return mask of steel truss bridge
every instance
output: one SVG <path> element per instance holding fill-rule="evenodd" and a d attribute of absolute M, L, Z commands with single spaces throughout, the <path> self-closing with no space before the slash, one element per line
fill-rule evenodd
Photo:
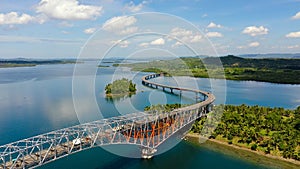
<path fill-rule="evenodd" d="M 195 104 L 174 110 L 170 112 L 155 114 L 147 112 L 136 113 L 105 119 L 58 130 L 36 136 L 0 146 L 0 168 L 4 169 L 19 168 L 34 168 L 74 153 L 98 146 L 118 144 L 132 144 L 142 147 L 141 158 L 151 158 L 155 153 L 157 148 L 169 138 L 175 134 L 182 130 L 186 133 L 195 120 L 206 115 L 210 111 L 215 98 L 213 94 L 199 90 L 169 86 L 152 82 L 148 80 L 164 75 L 162 74 L 152 74 L 142 77 L 142 83 L 147 86 L 158 89 L 167 90 L 172 93 L 177 89 L 180 93 L 184 91 L 195 93 L 197 97 L 203 96 L 203 99 L 199 99 Z"/>

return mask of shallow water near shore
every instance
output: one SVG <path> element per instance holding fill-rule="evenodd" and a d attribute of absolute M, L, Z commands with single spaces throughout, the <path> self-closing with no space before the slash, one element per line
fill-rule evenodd
<path fill-rule="evenodd" d="M 42 65 L 34 67 L 18 68 L 0 69 L 0 139 L 1 145 L 14 141 L 51 131 L 79 124 L 79 122 L 74 108 L 72 96 L 72 78 L 74 65 L 64 64 L 66 65 Z M 262 166 L 225 154 L 208 149 L 210 148 L 194 145 L 183 141 L 166 153 L 156 156 L 150 160 L 133 159 L 121 157 L 110 153 L 100 148 L 92 149 L 55 161 L 39 168 L 133 168 L 216 168 L 230 168 L 234 169 L 243 168 L 266 168 Z M 113 101 L 105 98 L 103 90 L 106 84 L 111 82 L 112 76 L 123 77 L 127 77 L 128 73 L 119 72 L 116 76 L 115 68 L 109 67 L 107 68 L 100 68 L 95 79 L 95 87 L 96 99 L 103 117 L 107 118 L 136 111 L 142 111 L 145 106 L 164 102 L 169 103 L 191 103 L 195 101 L 187 96 L 180 99 L 177 95 L 166 94 L 159 90 L 155 90 L 142 85 L 140 80 L 142 76 L 149 73 L 138 73 L 129 71 L 134 77 L 133 82 L 137 84 L 138 93 L 130 97 L 123 98 Z M 246 81 L 227 81 L 227 95 L 226 104 L 244 104 L 276 107 L 295 108 L 300 104 L 300 85 L 286 85 Z M 209 90 L 210 79 L 196 79 L 200 89 L 205 90 Z M 188 85 L 190 81 L 194 81 L 194 78 L 186 77 L 177 77 Z M 86 93 L 82 92 L 82 106 L 89 106 L 85 99 Z M 89 73 L 83 72 L 79 77 L 91 77 Z M 167 79 L 160 78 L 156 81 L 173 83 Z M 81 65 L 87 69 L 91 65 L 87 62 Z M 219 80 L 211 80 L 217 84 Z M 128 109 L 128 102 L 132 105 Z M 101 119 L 100 115 L 94 118 Z M 220 103 L 217 99 L 216 104 Z"/>

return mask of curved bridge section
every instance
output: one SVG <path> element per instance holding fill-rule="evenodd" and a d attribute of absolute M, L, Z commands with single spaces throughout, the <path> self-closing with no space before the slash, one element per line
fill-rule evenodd
<path fill-rule="evenodd" d="M 190 125 L 198 118 L 207 114 L 211 110 L 211 106 L 215 98 L 212 94 L 198 90 L 174 87 L 160 84 L 149 81 L 150 79 L 162 76 L 162 74 L 151 74 L 142 78 L 142 84 L 155 88 L 161 88 L 164 90 L 170 90 L 170 92 L 177 90 L 181 92 L 185 91 L 197 93 L 195 95 L 202 95 L 204 100 L 195 104 L 168 112 L 157 114 L 146 112 L 135 113 L 92 122 L 54 131 L 15 142 L 0 146 L 0 168 L 4 169 L 13 168 L 34 168 L 74 153 L 97 146 L 117 144 L 132 144 L 141 146 L 142 150 L 141 154 L 143 158 L 151 158 L 155 153 L 157 148 L 169 138 L 181 130 L 189 130 L 185 128 Z"/>

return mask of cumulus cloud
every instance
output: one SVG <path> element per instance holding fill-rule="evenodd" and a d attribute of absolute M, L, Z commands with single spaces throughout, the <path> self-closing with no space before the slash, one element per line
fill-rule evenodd
<path fill-rule="evenodd" d="M 64 22 L 60 22 L 59 25 L 63 27 L 73 27 L 74 25 L 73 24 L 66 21 L 62 21 Z"/>
<path fill-rule="evenodd" d="M 69 20 L 89 20 L 94 19 L 102 14 L 102 7 L 100 6 L 85 5 L 79 4 L 80 3 L 76 0 L 41 0 L 37 6 L 36 8 L 36 12 L 44 15 L 50 18 L 56 19 Z"/>
<path fill-rule="evenodd" d="M 190 36 L 194 33 L 192 31 L 181 28 L 175 27 L 177 28 L 174 28 L 172 29 L 170 34 L 173 36 L 178 37 Z"/>
<path fill-rule="evenodd" d="M 258 42 L 252 42 L 247 46 L 252 47 L 257 47 L 261 44 Z"/>
<path fill-rule="evenodd" d="M 84 33 L 89 34 L 93 34 L 96 30 L 96 28 L 88 28 L 84 30 Z"/>
<path fill-rule="evenodd" d="M 268 34 L 268 31 L 270 31 L 266 28 L 262 26 L 258 27 L 254 26 L 248 26 L 250 27 L 246 27 L 243 31 L 242 33 L 245 34 L 249 34 L 247 35 L 254 36 Z"/>
<path fill-rule="evenodd" d="M 122 35 L 133 33 L 137 31 L 138 29 L 138 27 L 133 26 L 137 21 L 137 19 L 133 16 L 117 16 L 119 17 L 114 17 L 106 21 L 102 26 L 103 29 L 107 31 L 112 32 L 117 34 Z"/>
<path fill-rule="evenodd" d="M 26 24 L 35 20 L 35 18 L 27 14 L 19 14 L 16 12 L 11 12 L 9 13 L 5 13 L 7 14 L 0 13 L 0 25 L 7 25 L 22 24 Z"/>
<path fill-rule="evenodd" d="M 165 44 L 165 40 L 162 38 L 158 38 L 160 39 L 157 39 L 153 41 L 150 42 L 151 45 L 164 45 Z"/>
<path fill-rule="evenodd" d="M 147 2 L 148 1 L 144 1 L 139 4 L 136 5 L 133 1 L 130 1 L 129 3 L 125 5 L 124 9 L 129 11 L 133 13 L 141 11 L 144 6 Z"/>
<path fill-rule="evenodd" d="M 300 19 L 300 12 L 299 12 L 295 14 L 292 18 L 293 19 Z"/>
<path fill-rule="evenodd" d="M 149 45 L 150 44 L 145 42 L 138 45 L 141 47 L 148 47 Z"/>
<path fill-rule="evenodd" d="M 196 42 L 200 42 L 202 38 L 202 36 L 200 35 L 194 35 L 196 36 L 192 36 L 190 42 L 195 43 Z"/>
<path fill-rule="evenodd" d="M 217 32 L 207 32 L 206 35 L 207 37 L 212 38 L 219 38 L 224 36 L 221 34 L 222 33 Z"/>
<path fill-rule="evenodd" d="M 177 41 L 176 43 L 172 45 L 173 48 L 179 46 L 184 45 L 182 43 Z"/>
<path fill-rule="evenodd" d="M 210 24 L 206 27 L 209 28 L 222 28 L 222 25 L 213 23 L 214 22 L 210 22 Z"/>
<path fill-rule="evenodd" d="M 122 48 L 127 48 L 130 43 L 129 41 L 125 40 L 121 41 L 123 40 L 120 40 L 116 41 L 112 41 L 113 44 L 117 44 L 118 45 Z"/>
<path fill-rule="evenodd" d="M 188 43 L 195 43 L 201 41 L 202 37 L 201 35 L 193 32 L 194 31 L 188 30 L 181 28 L 175 27 L 177 28 L 173 28 L 170 32 L 170 36 L 177 38 L 182 41 Z"/>
<path fill-rule="evenodd" d="M 288 38 L 300 38 L 300 31 L 298 32 L 291 32 L 285 36 Z"/>

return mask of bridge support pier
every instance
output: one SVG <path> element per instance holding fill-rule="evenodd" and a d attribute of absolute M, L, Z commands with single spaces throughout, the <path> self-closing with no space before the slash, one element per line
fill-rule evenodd
<path fill-rule="evenodd" d="M 151 159 L 154 155 L 157 150 L 153 148 L 142 148 L 141 157 L 144 159 Z"/>

